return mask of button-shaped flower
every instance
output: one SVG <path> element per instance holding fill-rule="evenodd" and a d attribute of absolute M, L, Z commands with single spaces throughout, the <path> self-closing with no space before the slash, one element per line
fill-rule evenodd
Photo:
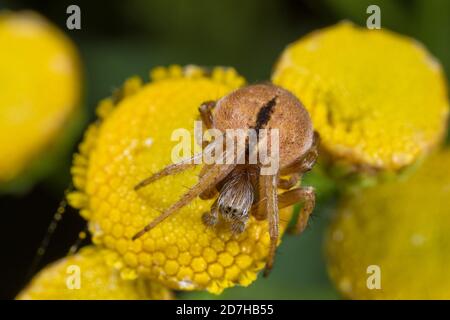
<path fill-rule="evenodd" d="M 122 279 L 119 272 L 113 264 L 116 253 L 106 250 L 90 246 L 82 249 L 77 253 L 59 260 L 48 266 L 41 271 L 34 277 L 29 285 L 18 295 L 17 299 L 24 300 L 57 300 L 61 299 L 66 300 L 121 300 L 125 299 L 127 300 L 172 299 L 172 292 L 159 284 L 144 279 L 128 280 Z"/>
<path fill-rule="evenodd" d="M 73 126 L 74 118 L 80 111 L 81 79 L 78 55 L 71 41 L 61 32 L 39 15 L 31 12 L 0 12 L 0 92 L 1 96 L 0 105 L 0 188 L 19 176 L 31 172 L 35 175 L 43 167 L 41 162 L 36 164 L 34 160 L 41 160 L 43 156 L 48 157 L 49 153 L 55 149 L 55 144 L 60 141 L 61 135 Z"/>
<path fill-rule="evenodd" d="M 366 174 L 396 172 L 414 163 L 440 142 L 446 130 L 448 107 L 445 77 L 438 61 L 430 55 L 424 47 L 415 40 L 384 30 L 370 30 L 358 27 L 348 22 L 344 22 L 334 26 L 314 32 L 288 46 L 281 56 L 275 68 L 272 78 L 275 84 L 281 85 L 296 94 L 309 111 L 316 129 L 321 137 L 321 161 L 332 164 L 341 175 L 356 172 Z"/>
<path fill-rule="evenodd" d="M 449 239 L 450 227 L 450 173 L 448 165 L 450 161 L 450 150 L 445 150 L 431 156 L 415 173 L 400 181 L 386 183 L 365 190 L 361 193 L 347 198 L 342 201 L 338 214 L 327 235 L 326 246 L 329 273 L 338 290 L 346 297 L 354 299 L 450 299 L 450 276 L 447 269 L 450 264 Z"/>

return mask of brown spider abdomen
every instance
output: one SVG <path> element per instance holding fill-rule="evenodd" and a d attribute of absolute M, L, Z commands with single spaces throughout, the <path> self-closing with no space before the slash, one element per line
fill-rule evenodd
<path fill-rule="evenodd" d="M 279 151 L 280 167 L 283 167 L 291 163 L 302 155 L 311 147 L 313 140 L 313 128 L 310 116 L 299 100 L 292 94 L 288 91 L 284 89 L 271 84 L 258 84 L 248 86 L 237 90 L 222 98 L 217 102 L 213 117 L 213 126 L 223 132 L 227 129 L 279 129 Z"/>

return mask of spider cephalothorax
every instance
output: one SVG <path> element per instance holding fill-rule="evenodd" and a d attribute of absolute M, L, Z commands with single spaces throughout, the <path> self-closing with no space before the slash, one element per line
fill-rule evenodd
<path fill-rule="evenodd" d="M 302 174 L 310 170 L 317 159 L 317 137 L 314 132 L 309 114 L 296 97 L 286 90 L 271 84 L 259 84 L 245 87 L 228 94 L 216 102 L 210 101 L 201 105 L 199 109 L 202 122 L 209 129 L 216 129 L 224 133 L 234 129 L 246 132 L 254 130 L 257 135 L 260 131 L 277 129 L 278 135 L 277 151 L 273 141 L 263 140 L 258 136 L 256 145 L 252 145 L 250 139 L 245 139 L 245 148 L 231 150 L 235 159 L 245 160 L 232 162 L 224 161 L 228 151 L 216 153 L 216 163 L 204 165 L 200 173 L 198 182 L 192 187 L 177 201 L 133 237 L 133 240 L 143 235 L 169 216 L 198 196 L 203 199 L 216 199 L 209 212 L 203 215 L 203 222 L 212 228 L 221 219 L 228 223 L 233 233 L 242 233 L 251 214 L 258 219 L 267 219 L 269 223 L 269 231 L 271 243 L 266 269 L 266 275 L 272 267 L 279 235 L 279 221 L 278 210 L 300 202 L 304 203 L 294 228 L 295 233 L 302 232 L 314 207 L 315 199 L 312 187 L 294 187 Z M 135 188 L 136 190 L 165 176 L 178 173 L 198 163 L 189 159 L 167 167 L 139 183 Z M 253 163 L 249 161 L 250 155 L 258 152 L 262 142 L 268 143 L 267 149 L 272 153 L 276 152 L 278 161 L 275 172 L 268 173 L 264 170 L 268 164 L 259 160 Z M 210 152 L 215 146 L 224 144 L 223 140 L 213 140 L 205 147 L 203 153 Z M 289 191 L 278 194 L 278 188 Z"/>

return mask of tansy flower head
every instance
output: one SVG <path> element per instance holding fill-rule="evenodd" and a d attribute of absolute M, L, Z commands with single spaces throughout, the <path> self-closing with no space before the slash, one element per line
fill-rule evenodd
<path fill-rule="evenodd" d="M 138 78 L 129 79 L 113 99 L 105 99 L 99 104 L 98 113 L 102 120 L 90 127 L 75 159 L 72 171 L 74 184 L 78 190 L 69 196 L 70 203 L 81 210 L 81 214 L 87 219 L 95 242 L 118 252 L 123 265 L 122 276 L 131 277 L 143 276 L 160 281 L 171 288 L 183 290 L 205 289 L 214 293 L 220 293 L 223 289 L 238 284 L 246 286 L 256 279 L 257 272 L 264 267 L 270 242 L 267 221 L 256 221 L 252 216 L 245 231 L 237 236 L 226 230 L 208 228 L 202 221 L 202 215 L 211 209 L 212 201 L 197 199 L 135 241 L 130 240 L 143 226 L 161 214 L 162 210 L 177 201 L 184 192 L 198 180 L 199 170 L 190 170 L 177 175 L 166 177 L 138 191 L 133 190 L 137 183 L 171 163 L 171 154 L 176 142 L 170 140 L 174 129 L 183 128 L 193 132 L 194 122 L 199 116 L 198 107 L 205 101 L 216 100 L 243 85 L 245 80 L 230 68 L 215 68 L 208 72 L 194 66 L 184 68 L 173 66 L 168 68 L 157 68 L 151 72 L 152 81 L 143 86 Z M 291 210 L 281 210 L 282 230 L 289 219 Z"/>
<path fill-rule="evenodd" d="M 450 276 L 447 269 L 450 264 L 450 253 L 448 249 L 450 245 L 450 172 L 448 166 L 450 162 L 450 151 L 446 150 L 431 156 L 414 174 L 405 179 L 379 185 L 373 188 L 366 189 L 360 194 L 343 200 L 337 216 L 328 233 L 326 243 L 329 274 L 340 292 L 347 298 L 358 299 L 450 299 Z M 378 284 L 382 288 L 370 287 Z"/>
<path fill-rule="evenodd" d="M 315 128 L 321 136 L 322 162 L 332 163 L 335 169 L 344 169 L 345 174 L 353 172 L 376 173 L 395 172 L 410 165 L 425 154 L 440 141 L 445 132 L 448 109 L 446 86 L 441 66 L 418 41 L 383 30 L 370 30 L 357 27 L 350 23 L 344 22 L 326 29 L 315 32 L 288 46 L 279 59 L 272 76 L 273 82 L 290 90 L 303 102 L 312 117 Z"/>
<path fill-rule="evenodd" d="M 8 12 L 0 12 L 0 141 L 0 186 L 10 182 L 29 169 L 34 159 L 48 154 L 68 123 L 69 119 L 73 120 L 74 112 L 79 111 L 80 90 L 80 70 L 78 56 L 72 43 L 58 30 L 39 15 L 29 12 L 12 13 Z"/>
<path fill-rule="evenodd" d="M 130 280 L 125 280 L 120 277 L 119 272 L 113 265 L 109 265 L 108 261 L 113 261 L 114 253 L 107 250 L 91 246 L 83 248 L 79 253 L 59 260 L 48 266 L 38 273 L 27 287 L 18 295 L 17 299 L 24 300 L 41 300 L 45 299 L 54 300 L 64 299 L 65 300 L 91 300 L 104 299 L 119 300 L 128 299 L 132 300 L 145 299 L 172 299 L 172 292 L 159 284 L 142 279 Z"/>

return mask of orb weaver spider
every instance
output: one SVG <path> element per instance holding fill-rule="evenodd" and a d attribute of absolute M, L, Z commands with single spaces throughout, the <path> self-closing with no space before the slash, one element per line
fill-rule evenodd
<path fill-rule="evenodd" d="M 263 166 L 260 162 L 239 164 L 235 163 L 230 164 L 224 162 L 204 165 L 199 175 L 198 182 L 187 191 L 179 200 L 164 211 L 134 236 L 133 240 L 139 238 L 181 208 L 197 197 L 204 199 L 216 199 L 209 212 L 203 215 L 203 221 L 207 226 L 214 227 L 220 218 L 229 223 L 232 233 L 238 234 L 244 231 L 250 214 L 259 220 L 268 219 L 270 242 L 270 246 L 264 276 L 268 275 L 273 266 L 279 235 L 279 210 L 299 202 L 303 204 L 292 232 L 299 234 L 304 230 L 315 205 L 315 193 L 312 187 L 295 187 L 303 174 L 312 169 L 318 155 L 318 135 L 314 132 L 310 116 L 299 100 L 288 91 L 271 84 L 257 84 L 241 88 L 215 101 L 204 102 L 199 108 L 200 116 L 205 128 L 214 128 L 224 132 L 228 129 L 253 129 L 258 132 L 262 129 L 279 129 L 279 167 L 275 174 L 261 174 Z M 135 191 L 161 178 L 178 173 L 196 165 L 194 161 L 183 161 L 168 166 L 136 185 Z M 251 150 L 247 147 L 244 153 L 235 156 L 246 156 L 257 149 Z M 288 190 L 278 195 L 278 189 Z M 204 150 L 214 145 L 211 141 Z M 227 156 L 223 152 L 219 157 L 223 157 Z"/>

